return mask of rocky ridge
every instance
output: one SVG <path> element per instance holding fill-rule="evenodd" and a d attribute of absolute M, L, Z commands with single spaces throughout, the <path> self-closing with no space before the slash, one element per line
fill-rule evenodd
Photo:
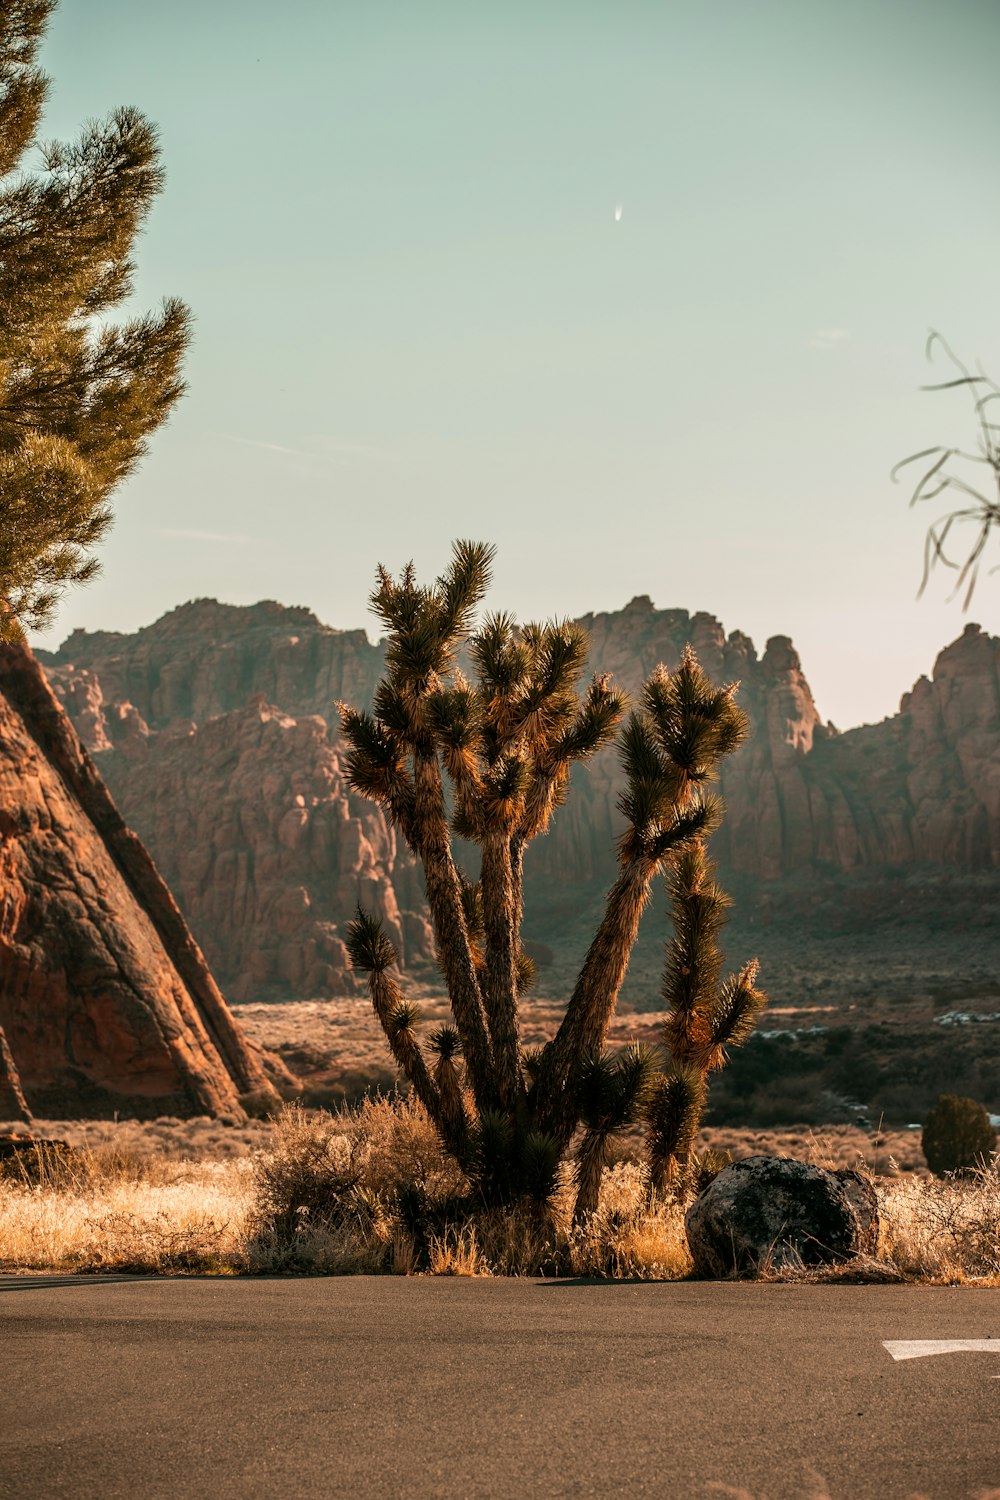
<path fill-rule="evenodd" d="M 431 947 L 413 863 L 378 810 L 349 793 L 334 715 L 335 699 L 369 705 L 384 655 L 361 631 L 341 632 L 322 625 L 309 611 L 265 603 L 246 609 L 195 600 L 134 635 L 76 632 L 47 662 L 50 677 L 124 811 L 154 853 L 221 978 L 234 997 L 343 993 L 351 988 L 341 933 L 358 900 L 381 913 L 408 964 L 429 959 Z M 724 872 L 765 882 L 827 870 L 848 872 L 890 867 L 989 870 L 1000 864 L 1000 642 L 971 624 L 909 693 L 892 719 L 841 734 L 822 721 L 795 649 L 788 637 L 773 637 L 759 657 L 751 639 L 703 613 L 658 609 L 644 596 L 619 611 L 587 616 L 592 670 L 609 671 L 632 692 L 659 662 L 674 666 L 688 640 L 716 681 L 737 679 L 754 728 L 751 740 L 726 767 L 722 787 L 729 814 L 714 847 Z M 526 869 L 529 896 L 606 880 L 613 867 L 619 771 L 611 750 L 580 774 L 551 834 L 534 844 Z"/>

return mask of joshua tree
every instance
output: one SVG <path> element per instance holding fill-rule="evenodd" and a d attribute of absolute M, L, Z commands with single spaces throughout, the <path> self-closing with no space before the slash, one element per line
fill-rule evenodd
<path fill-rule="evenodd" d="M 582 627 L 564 622 L 518 626 L 508 614 L 492 614 L 475 631 L 472 617 L 488 586 L 493 548 L 460 541 L 445 574 L 431 587 L 419 586 L 411 564 L 397 580 L 380 567 L 371 603 L 387 628 L 386 672 L 369 713 L 341 704 L 351 784 L 381 805 L 423 866 L 427 899 L 455 1022 L 418 1041 L 419 1013 L 402 992 L 393 947 L 374 918 L 360 912 L 348 935 L 352 962 L 367 974 L 371 997 L 395 1059 L 458 1161 L 486 1199 L 501 1200 L 527 1192 L 544 1199 L 579 1124 L 584 1126 L 577 1150 L 578 1213 L 592 1210 L 610 1137 L 653 1102 L 650 1129 L 655 1169 L 662 1179 L 686 1158 L 704 1097 L 704 1077 L 747 1032 L 764 997 L 753 987 L 754 967 L 717 991 L 718 955 L 713 943 L 719 922 L 698 913 L 724 905 L 701 848 L 721 816 L 721 805 L 706 789 L 722 759 L 744 740 L 748 721 L 735 702 L 736 685 L 713 687 L 689 648 L 675 673 L 658 667 L 631 713 L 606 674 L 580 688 L 589 645 Z M 521 943 L 523 864 L 527 845 L 545 831 L 567 792 L 571 768 L 616 738 L 625 778 L 617 878 L 556 1034 L 541 1050 L 521 1047 L 518 1007 L 534 975 Z M 670 869 L 677 931 L 667 992 L 674 1011 L 665 1039 L 672 1071 L 656 1082 L 654 1056 L 641 1048 L 608 1057 L 606 1035 L 653 881 Z M 479 878 L 469 878 L 455 858 L 456 837 L 479 847 Z M 681 1099 L 676 1080 L 701 1080 Z"/>
<path fill-rule="evenodd" d="M 10 0 L 0 6 L 0 639 L 17 639 L 25 627 L 46 624 L 64 586 L 90 578 L 97 568 L 91 551 L 111 522 L 106 500 L 142 457 L 147 437 L 161 424 L 182 391 L 178 368 L 189 337 L 189 315 L 182 302 L 167 300 L 159 314 L 132 319 L 117 326 L 102 320 L 131 293 L 133 243 L 163 182 L 155 129 L 134 109 L 118 109 L 106 121 L 89 124 L 75 143 L 41 145 L 40 171 L 26 170 L 25 155 L 34 144 L 49 81 L 34 63 L 55 0 Z"/>
<path fill-rule="evenodd" d="M 940 334 L 932 331 L 927 342 L 927 358 L 939 347 L 958 374 L 954 378 L 922 388 L 933 392 L 964 387 L 971 399 L 976 430 L 976 450 L 940 445 L 912 454 L 895 465 L 890 476 L 895 480 L 900 471 L 915 463 L 924 467 L 911 496 L 910 505 L 944 496 L 953 503 L 952 508 L 929 526 L 925 539 L 924 568 L 919 594 L 925 590 L 932 569 L 938 563 L 957 572 L 954 594 L 965 588 L 963 607 L 967 608 L 973 595 L 983 555 L 993 528 L 1000 524 L 1000 405 L 1000 387 L 981 370 L 974 374 L 959 360 Z M 967 536 L 970 525 L 974 529 L 963 560 L 955 560 L 945 548 L 954 539 L 953 531 L 962 527 Z"/>

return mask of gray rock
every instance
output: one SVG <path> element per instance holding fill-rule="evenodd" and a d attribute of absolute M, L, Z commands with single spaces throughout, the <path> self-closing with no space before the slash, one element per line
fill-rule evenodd
<path fill-rule="evenodd" d="M 857 1173 L 835 1173 L 789 1158 L 759 1155 L 740 1160 L 721 1171 L 689 1208 L 686 1218 L 687 1237 L 697 1274 L 707 1277 L 755 1277 L 768 1266 L 825 1264 L 844 1260 L 862 1252 L 874 1252 L 878 1233 L 878 1208 L 873 1186 Z"/>

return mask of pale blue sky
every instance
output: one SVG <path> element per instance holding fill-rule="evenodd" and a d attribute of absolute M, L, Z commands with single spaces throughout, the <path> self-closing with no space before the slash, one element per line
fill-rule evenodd
<path fill-rule="evenodd" d="M 942 579 L 916 604 L 924 521 L 887 480 L 891 463 L 913 449 L 970 435 L 960 401 L 918 393 L 927 327 L 938 326 L 968 359 L 1000 373 L 1000 100 L 995 81 L 1000 9 L 992 0 L 672 0 L 651 4 L 384 4 L 377 0 L 173 0 L 61 0 L 43 57 L 55 83 L 45 133 L 71 135 L 84 118 L 133 102 L 160 124 L 168 182 L 140 249 L 139 302 L 181 294 L 197 315 L 189 395 L 121 495 L 99 582 L 66 598 L 49 645 L 75 627 L 132 629 L 191 596 L 307 604 L 332 625 L 374 627 L 365 606 L 375 560 L 438 571 L 456 534 L 498 543 L 496 602 L 527 616 L 617 608 L 641 592 L 662 606 L 709 610 L 762 645 L 771 633 L 794 637 L 822 712 L 843 727 L 885 714 L 965 622 Z M 970 616 L 1000 632 L 1000 578 L 984 580 Z"/>

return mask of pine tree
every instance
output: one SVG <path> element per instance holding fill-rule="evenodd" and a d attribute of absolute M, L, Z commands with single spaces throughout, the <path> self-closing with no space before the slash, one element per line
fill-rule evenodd
<path fill-rule="evenodd" d="M 37 133 L 49 82 L 35 60 L 56 0 L 7 0 L 0 4 L 0 639 L 18 639 L 26 628 L 46 624 L 64 587 L 87 580 L 97 570 L 92 550 L 110 525 L 108 499 L 144 455 L 147 437 L 162 423 L 182 392 L 180 365 L 191 331 L 188 311 L 180 301 L 167 300 L 159 313 L 112 324 L 105 320 L 131 293 L 133 243 L 163 182 L 156 131 L 135 109 L 121 108 L 104 121 L 87 125 L 74 143 L 37 143 Z M 30 170 L 30 152 L 41 152 L 38 170 Z"/>
<path fill-rule="evenodd" d="M 721 805 L 707 789 L 722 759 L 742 743 L 749 724 L 735 702 L 736 684 L 715 688 L 688 649 L 676 673 L 657 669 L 632 712 L 606 674 L 581 685 L 589 649 L 584 629 L 563 621 L 518 626 L 509 614 L 493 614 L 476 631 L 473 616 L 489 585 L 493 548 L 459 541 L 447 571 L 432 587 L 418 585 L 412 564 L 396 579 L 380 567 L 371 603 L 387 629 L 386 668 L 370 713 L 340 705 L 351 785 L 382 806 L 422 865 L 437 949 L 455 1020 L 421 1045 L 418 1012 L 403 993 L 394 949 L 376 920 L 360 911 L 348 934 L 352 962 L 367 975 L 373 1005 L 397 1062 L 456 1159 L 487 1201 L 546 1196 L 581 1124 L 576 1163 L 578 1217 L 594 1210 L 610 1139 L 663 1094 L 664 1076 L 654 1082 L 655 1059 L 643 1048 L 608 1056 L 606 1036 L 653 881 L 670 870 L 675 911 L 703 863 L 702 843 L 722 817 Z M 537 1051 L 521 1044 L 519 1007 L 532 982 L 533 967 L 521 944 L 524 855 L 531 841 L 545 832 L 568 791 L 571 769 L 616 739 L 625 777 L 618 875 L 555 1037 Z M 754 967 L 716 993 L 712 921 L 678 929 L 677 941 L 700 969 L 688 1009 L 697 1014 L 697 1044 L 684 1045 L 669 1027 L 674 1063 L 702 1079 L 723 1060 L 725 1046 L 742 1038 L 764 998 L 753 987 Z M 479 847 L 479 878 L 470 878 L 455 857 L 456 838 Z M 683 1155 L 683 1132 L 668 1134 L 662 1112 L 657 1117 L 667 1156 Z M 682 1028 L 685 1003 L 678 1001 L 675 1026 Z"/>

